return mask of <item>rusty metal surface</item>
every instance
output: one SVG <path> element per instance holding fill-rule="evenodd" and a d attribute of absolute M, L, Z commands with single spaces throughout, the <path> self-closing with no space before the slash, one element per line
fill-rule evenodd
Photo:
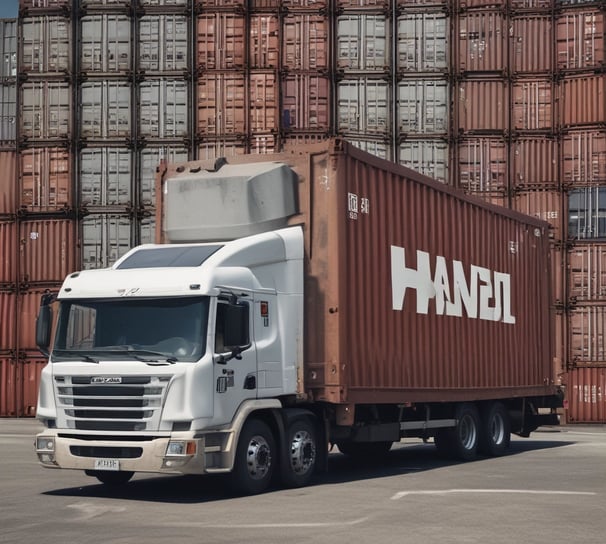
<path fill-rule="evenodd" d="M 569 299 L 572 304 L 592 302 L 606 302 L 606 245 L 602 243 L 577 243 L 568 251 L 568 279 Z"/>
<path fill-rule="evenodd" d="M 16 151 L 0 151 L 0 214 L 6 215 L 15 213 L 17 206 L 17 155 Z"/>
<path fill-rule="evenodd" d="M 511 187 L 516 190 L 521 190 L 533 188 L 559 188 L 558 175 L 558 141 L 554 138 L 547 138 L 543 136 L 528 137 L 516 138 L 510 146 Z"/>
<path fill-rule="evenodd" d="M 551 235 L 556 240 L 562 240 L 564 236 L 565 228 L 563 221 L 567 219 L 567 211 L 564 206 L 564 199 L 563 194 L 558 190 L 537 190 L 516 192 L 512 200 L 512 207 L 518 211 L 550 223 L 551 227 Z"/>
<path fill-rule="evenodd" d="M 578 130 L 570 131 L 562 137 L 562 156 L 560 161 L 562 172 L 562 184 L 569 186 L 584 186 L 601 184 L 606 178 L 606 130 Z"/>
<path fill-rule="evenodd" d="M 15 257 L 18 253 L 18 229 L 16 221 L 12 220 L 8 220 L 4 221 L 0 220 L 0 288 L 7 287 L 16 286 L 18 281 L 17 266 L 19 261 Z M 0 326 L 4 326 L 4 322 L 0 322 Z"/>
<path fill-rule="evenodd" d="M 555 45 L 556 49 L 556 59 L 557 67 L 562 70 L 590 70 L 602 67 L 606 61 L 604 44 L 605 36 L 604 12 L 597 7 L 589 7 L 581 11 L 577 9 L 564 10 L 556 15 Z"/>
<path fill-rule="evenodd" d="M 567 404 L 568 408 L 567 413 L 567 420 L 571 423 L 606 423 L 606 367 L 575 368 L 569 371 L 567 378 Z"/>
<path fill-rule="evenodd" d="M 375 158 L 338 139 L 330 142 L 267 157 L 238 156 L 229 159 L 233 163 L 274 160 L 289 163 L 302 176 L 299 195 L 301 214 L 290 221 L 305 224 L 306 277 L 305 374 L 307 392 L 315 399 L 333 402 L 404 402 L 408 400 L 446 400 L 546 393 L 555 380 L 553 368 L 553 332 L 550 319 L 549 244 L 547 223 L 504 209 L 496 208 L 410 170 Z M 455 304 L 462 291 L 462 282 L 470 283 L 473 267 L 481 267 L 485 280 L 471 281 L 469 307 Z M 400 298 L 406 278 L 405 267 L 419 271 L 420 284 L 410 285 L 404 298 Z M 432 281 L 437 288 L 436 297 L 428 299 L 425 310 L 422 286 Z M 493 272 L 509 274 L 510 296 L 506 295 Z M 431 279 L 422 272 L 425 257 L 416 251 L 427 252 Z M 178 175 L 173 164 L 158 182 Z M 465 279 L 453 280 L 454 266 L 460 266 Z M 193 162 L 184 168 L 201 166 L 205 163 Z M 494 293 L 486 291 L 488 282 L 495 287 Z"/>
<path fill-rule="evenodd" d="M 0 352 L 13 351 L 16 349 L 17 339 L 16 340 L 17 330 L 17 296 L 15 290 L 0 290 L 0 324 Z"/>
<path fill-rule="evenodd" d="M 508 36 L 505 17 L 501 11 L 493 11 L 484 9 L 461 13 L 456 20 L 457 27 L 456 31 L 458 56 L 458 70 L 463 73 L 470 72 L 501 72 L 505 69 L 507 52 Z"/>
<path fill-rule="evenodd" d="M 513 74 L 528 74 L 547 73 L 553 71 L 553 27 L 551 15 L 548 11 L 543 15 L 529 15 L 512 17 L 510 25 L 510 35 L 509 39 L 510 47 L 510 69 Z"/>
<path fill-rule="evenodd" d="M 17 370 L 16 360 L 8 354 L 0 354 L 0 417 L 15 417 L 17 414 L 17 382 L 16 370 Z"/>
<path fill-rule="evenodd" d="M 35 416 L 41 372 L 47 361 L 38 354 L 30 353 L 21 358 L 17 358 L 13 356 L 0 354 L 0 417 L 12 417 Z"/>
<path fill-rule="evenodd" d="M 533 79 L 527 80 L 515 81 L 512 85 L 511 93 L 512 105 L 512 122 L 511 129 L 517 131 L 533 131 L 540 130 L 547 131 L 553 129 L 555 124 L 554 113 L 554 85 L 551 79 Z"/>
<path fill-rule="evenodd" d="M 56 147 L 41 147 L 21 150 L 19 154 L 20 167 L 19 178 L 19 207 L 30 212 L 56 212 L 73 207 L 73 195 L 71 175 L 71 157 L 68 149 Z"/>
<path fill-rule="evenodd" d="M 456 85 L 455 99 L 458 104 L 458 127 L 461 132 L 489 132 L 497 133 L 506 131 L 509 126 L 509 86 L 507 81 L 499 79 L 487 79 L 485 80 L 463 80 Z"/>
<path fill-rule="evenodd" d="M 560 81 L 560 118 L 562 127 L 574 127 L 603 125 L 606 121 L 606 77 L 602 74 L 599 75 L 583 75 L 566 77 Z"/>
<path fill-rule="evenodd" d="M 581 365 L 585 366 L 599 364 L 606 364 L 606 305 L 599 305 L 578 306 L 568 312 L 569 359 L 569 364 Z"/>

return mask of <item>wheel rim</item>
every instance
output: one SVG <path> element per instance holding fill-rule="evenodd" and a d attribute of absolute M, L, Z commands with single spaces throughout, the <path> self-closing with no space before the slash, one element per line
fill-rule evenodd
<path fill-rule="evenodd" d="M 291 443 L 291 463 L 292 469 L 295 474 L 303 474 L 309 471 L 314 466 L 316 455 L 316 450 L 314 441 L 310 433 L 303 430 L 294 433 Z"/>
<path fill-rule="evenodd" d="M 504 442 L 505 432 L 505 426 L 503 418 L 500 414 L 494 414 L 491 423 L 490 431 L 492 440 L 495 445 L 499 445 Z"/>
<path fill-rule="evenodd" d="M 466 415 L 461 419 L 459 427 L 459 432 L 460 442 L 462 446 L 465 450 L 472 450 L 475 446 L 477 438 L 477 431 L 475 423 L 471 416 Z"/>
<path fill-rule="evenodd" d="M 250 477 L 255 480 L 260 480 L 267 476 L 270 470 L 272 460 L 271 457 L 271 450 L 269 444 L 265 438 L 261 436 L 253 436 L 250 441 L 247 450 L 247 466 Z"/>

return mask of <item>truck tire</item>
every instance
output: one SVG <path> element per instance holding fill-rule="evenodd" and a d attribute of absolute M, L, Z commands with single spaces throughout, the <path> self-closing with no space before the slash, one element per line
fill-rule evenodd
<path fill-rule="evenodd" d="M 505 407 L 501 402 L 495 402 L 487 406 L 487 410 L 482 413 L 479 442 L 479 451 L 483 454 L 489 456 L 501 456 L 505 454 L 509 448 L 511 435 L 511 424 L 508 412 Z"/>
<path fill-rule="evenodd" d="M 231 487 L 237 494 L 250 495 L 261 493 L 268 488 L 272 480 L 277 456 L 274 436 L 268 425 L 259 419 L 251 419 L 243 426 L 237 446 L 234 466 L 230 478 Z"/>
<path fill-rule="evenodd" d="M 391 449 L 393 442 L 391 441 L 369 442 L 351 442 L 350 441 L 337 443 L 339 450 L 344 454 L 358 460 L 372 461 L 378 458 L 384 457 Z"/>
<path fill-rule="evenodd" d="M 318 457 L 317 456 L 317 447 L 316 430 L 309 418 L 299 418 L 290 422 L 286 430 L 286 437 L 287 457 L 282 464 L 281 471 L 282 482 L 285 487 L 302 487 L 308 485 L 314 474 Z"/>
<path fill-rule="evenodd" d="M 104 471 L 86 470 L 85 473 L 89 476 L 95 477 L 102 483 L 109 486 L 118 486 L 126 484 L 133 476 L 135 472 L 129 471 Z"/>
<path fill-rule="evenodd" d="M 455 412 L 456 425 L 452 428 L 440 430 L 435 434 L 434 441 L 439 453 L 444 456 L 451 458 L 465 461 L 469 461 L 476 458 L 478 448 L 480 431 L 480 420 L 477 408 L 472 403 L 464 403 L 457 406 Z"/>

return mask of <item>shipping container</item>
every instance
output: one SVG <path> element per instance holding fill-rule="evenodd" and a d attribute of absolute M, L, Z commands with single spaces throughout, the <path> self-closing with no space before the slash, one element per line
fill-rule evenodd
<path fill-rule="evenodd" d="M 398 144 L 397 155 L 397 162 L 405 166 L 430 177 L 442 183 L 448 183 L 449 179 L 449 147 L 447 141 L 442 139 L 407 139 Z"/>
<path fill-rule="evenodd" d="M 251 15 L 248 22 L 249 26 L 248 48 L 249 52 L 249 67 L 256 69 L 278 68 L 280 60 L 279 54 L 280 48 L 280 18 L 276 15 Z"/>
<path fill-rule="evenodd" d="M 20 170 L 19 175 L 19 209 L 29 212 L 56 212 L 74 207 L 71 173 L 71 156 L 68 149 L 56 147 L 24 148 L 19 153 Z"/>
<path fill-rule="evenodd" d="M 561 308 L 557 308 L 555 312 L 554 320 L 555 324 L 554 329 L 555 344 L 554 349 L 554 372 L 557 377 L 558 375 L 558 383 L 561 384 L 565 383 L 566 366 L 568 355 L 567 316 Z"/>
<path fill-rule="evenodd" d="M 560 82 L 560 120 L 562 127 L 573 127 L 603 125 L 606 123 L 606 74 L 597 75 L 582 75 L 564 78 Z"/>
<path fill-rule="evenodd" d="M 494 8 L 503 7 L 507 5 L 508 0 L 458 0 L 458 7 L 463 10 L 474 9 Z"/>
<path fill-rule="evenodd" d="M 554 0 L 509 0 L 512 9 L 518 11 L 527 11 L 532 12 L 548 10 L 554 7 Z"/>
<path fill-rule="evenodd" d="M 97 75 L 103 74 L 108 75 L 120 74 L 124 75 L 132 71 L 133 62 L 131 44 L 131 18 L 125 15 L 109 14 L 84 16 L 80 21 L 81 33 L 80 58 L 80 68 L 82 72 Z"/>
<path fill-rule="evenodd" d="M 224 138 L 219 138 L 205 139 L 199 143 L 197 150 L 197 158 L 200 160 L 214 159 L 218 157 L 224 157 L 234 155 L 247 153 L 247 148 L 246 139 L 243 137 L 226 137 Z"/>
<path fill-rule="evenodd" d="M 129 216 L 113 214 L 98 213 L 89 215 L 80 220 L 80 238 L 82 245 L 82 269 L 104 268 L 111 266 L 116 260 L 127 252 L 133 245 L 133 224 Z"/>
<path fill-rule="evenodd" d="M 498 137 L 463 138 L 457 145 L 457 166 L 458 186 L 469 193 L 485 192 L 498 193 L 506 193 L 508 189 L 508 149 L 506 140 Z"/>
<path fill-rule="evenodd" d="M 347 72 L 388 72 L 390 65 L 390 42 L 389 20 L 386 15 L 350 14 L 337 17 L 336 54 L 336 62 L 337 70 Z"/>
<path fill-rule="evenodd" d="M 582 243 L 578 242 L 568 251 L 568 291 L 570 304 L 584 304 L 596 302 L 606 303 L 606 245 L 602 243 Z"/>
<path fill-rule="evenodd" d="M 377 157 L 388 160 L 392 160 L 392 149 L 390 144 L 384 139 L 355 139 L 347 138 L 348 142 L 360 149 Z"/>
<path fill-rule="evenodd" d="M 126 212 L 128 207 L 132 206 L 132 197 L 131 188 L 133 176 L 132 151 L 124 147 L 88 147 L 80 150 L 78 185 L 80 206 L 88 209 L 97 208 L 111 208 L 115 211 L 120 208 L 122 212 Z"/>
<path fill-rule="evenodd" d="M 511 188 L 516 189 L 544 188 L 557 189 L 559 185 L 559 166 L 558 143 L 556 139 L 542 136 L 534 137 L 519 137 L 511 141 L 509 161 L 511 172 Z"/>
<path fill-rule="evenodd" d="M 606 423 L 606 367 L 590 367 L 586 368 L 574 368 L 569 370 L 567 376 L 567 423 L 588 423 L 592 424 L 599 423 L 603 424 Z"/>
<path fill-rule="evenodd" d="M 0 83 L 0 147 L 14 147 L 16 144 L 16 129 L 17 107 L 17 87 L 15 83 Z"/>
<path fill-rule="evenodd" d="M 49 140 L 64 139 L 71 136 L 72 105 L 71 96 L 71 86 L 67 83 L 44 81 L 37 82 L 26 82 L 21 85 L 20 122 L 20 138 L 34 140 Z"/>
<path fill-rule="evenodd" d="M 36 352 L 37 357 L 42 357 L 36 345 L 36 331 L 35 324 L 40 308 L 40 301 L 43 294 L 50 292 L 58 292 L 62 282 L 54 284 L 51 284 L 42 288 L 32 288 L 22 289 L 18 292 L 17 301 L 17 312 L 18 316 L 17 329 L 17 345 L 19 354 L 24 354 L 28 352 Z"/>
<path fill-rule="evenodd" d="M 567 285 L 566 262 L 565 260 L 567 256 L 566 251 L 558 244 L 552 244 L 551 249 L 551 268 L 552 302 L 553 306 L 557 309 L 562 309 L 565 307 L 567 300 Z"/>
<path fill-rule="evenodd" d="M 15 290 L 4 290 L 0 289 L 0 323 L 3 323 L 0 327 L 0 352 L 15 351 L 17 346 L 17 295 Z"/>
<path fill-rule="evenodd" d="M 17 35 L 18 31 L 18 24 L 17 20 L 12 20 L 2 19 L 0 22 L 0 57 L 2 63 L 0 67 L 0 79 L 12 79 L 17 77 L 18 64 L 17 60 L 18 52 Z"/>
<path fill-rule="evenodd" d="M 284 18 L 282 24 L 282 55 L 281 66 L 283 70 L 298 71 L 314 71 L 329 70 L 329 20 L 326 16 L 304 13 L 288 13 Z"/>
<path fill-rule="evenodd" d="M 138 0 L 139 4 L 143 7 L 163 7 L 167 8 L 172 7 L 187 7 L 191 0 Z"/>
<path fill-rule="evenodd" d="M 140 221 L 139 226 L 139 237 L 137 243 L 140 244 L 150 244 L 155 242 L 155 217 L 152 213 L 152 215 L 145 217 Z"/>
<path fill-rule="evenodd" d="M 189 26 L 187 17 L 179 15 L 172 15 L 143 16 L 138 23 L 139 43 L 138 71 L 154 73 L 179 72 L 186 72 L 188 68 Z"/>
<path fill-rule="evenodd" d="M 503 133 L 509 129 L 509 86 L 506 80 L 462 80 L 457 85 L 455 105 L 458 110 L 458 130 L 464 132 Z"/>
<path fill-rule="evenodd" d="M 330 131 L 330 81 L 328 77 L 312 74 L 289 74 L 281 79 L 282 103 L 282 129 L 288 131 L 292 130 L 311 131 Z"/>
<path fill-rule="evenodd" d="M 211 10 L 222 8 L 227 10 L 234 11 L 234 8 L 239 9 L 240 11 L 244 10 L 248 0 L 194 0 L 196 3 L 196 5 L 204 9 L 208 9 L 211 8 Z"/>
<path fill-rule="evenodd" d="M 382 79 L 374 79 L 367 77 L 359 77 L 361 78 L 341 80 L 337 86 L 337 132 L 348 136 L 357 135 L 382 135 L 386 136 L 390 133 L 391 121 L 391 111 L 390 84 Z"/>
<path fill-rule="evenodd" d="M 606 185 L 606 130 L 590 130 L 586 131 L 571 131 L 563 135 L 561 142 L 561 155 L 562 183 L 566 186 L 572 186 L 595 185 L 599 184 Z"/>
<path fill-rule="evenodd" d="M 570 339 L 569 342 L 570 347 L 569 362 L 575 365 L 579 365 L 588 366 L 598 364 L 606 364 L 606 306 L 598 305 L 590 306 L 579 306 L 572 309 L 568 312 L 569 322 L 568 326 Z"/>
<path fill-rule="evenodd" d="M 280 144 L 279 137 L 275 134 L 264 134 L 259 133 L 251 135 L 248 139 L 249 142 L 248 147 L 248 153 L 255 154 L 277 153 L 280 149 Z"/>
<path fill-rule="evenodd" d="M 606 238 L 606 187 L 582 187 L 569 190 L 567 194 L 568 228 L 567 237 L 569 240 L 602 239 Z"/>
<path fill-rule="evenodd" d="M 509 198 L 506 192 L 479 191 L 481 192 L 469 192 L 468 194 L 474 198 L 476 198 L 486 203 L 502 207 L 509 207 Z"/>
<path fill-rule="evenodd" d="M 512 84 L 511 90 L 512 108 L 512 117 L 511 130 L 516 131 L 552 131 L 555 125 L 554 118 L 554 85 L 551 79 L 544 80 L 527 79 L 523 80 L 515 80 Z"/>
<path fill-rule="evenodd" d="M 137 180 L 138 184 L 139 206 L 150 207 L 154 208 L 156 199 L 155 194 L 155 178 L 157 169 L 161 161 L 172 162 L 186 162 L 188 159 L 188 149 L 182 146 L 150 146 L 142 149 L 137 152 L 138 160 L 139 161 L 138 168 L 139 175 Z"/>
<path fill-rule="evenodd" d="M 206 73 L 200 76 L 197 87 L 197 131 L 200 136 L 210 136 L 245 134 L 247 130 L 246 102 L 247 94 L 246 78 L 244 72 L 224 72 L 222 73 Z"/>
<path fill-rule="evenodd" d="M 82 84 L 80 89 L 81 119 L 80 134 L 82 138 L 94 140 L 117 138 L 122 139 L 131 137 L 131 84 L 126 82 L 106 80 L 104 81 L 89 81 Z"/>
<path fill-rule="evenodd" d="M 397 118 L 400 134 L 447 134 L 448 130 L 450 94 L 448 81 L 441 79 L 406 79 L 399 82 L 397 88 Z"/>
<path fill-rule="evenodd" d="M 0 151 L 0 216 L 6 216 L 15 214 L 17 210 L 18 195 L 17 155 L 17 151 Z"/>
<path fill-rule="evenodd" d="M 528 15 L 521 17 L 512 17 L 510 24 L 510 32 L 509 36 L 510 48 L 509 71 L 513 74 L 527 74 L 552 73 L 554 69 L 553 58 L 553 26 L 551 14 L 547 13 L 543 15 Z"/>
<path fill-rule="evenodd" d="M 400 8 L 404 8 L 427 9 L 433 7 L 438 7 L 438 8 L 447 6 L 450 2 L 447 0 L 395 0 L 396 5 Z"/>
<path fill-rule="evenodd" d="M 246 60 L 245 31 L 245 19 L 244 15 L 231 12 L 204 12 L 198 16 L 196 23 L 197 29 L 196 46 L 197 64 L 198 70 L 211 70 L 244 69 Z"/>
<path fill-rule="evenodd" d="M 19 222 L 20 249 L 19 276 L 20 284 L 48 284 L 61 282 L 66 275 L 79 268 L 77 264 L 77 244 L 76 221 L 71 219 L 30 219 Z"/>
<path fill-rule="evenodd" d="M 18 227 L 15 220 L 0 220 L 0 289 L 15 288 L 18 282 L 18 261 L 15 257 L 18 253 Z M 5 322 L 0 320 L 0 327 L 5 327 Z"/>
<path fill-rule="evenodd" d="M 556 15 L 556 59 L 558 70 L 589 70 L 604 67 L 606 59 L 604 50 L 605 30 L 604 20 L 605 12 L 598 9 L 587 11 L 574 10 L 561 12 Z"/>
<path fill-rule="evenodd" d="M 554 239 L 560 241 L 565 238 L 565 214 L 564 199 L 562 193 L 556 190 L 539 190 L 521 191 L 515 193 L 512 199 L 512 208 L 523 213 L 540 219 L 547 222 L 551 225 L 550 236 Z"/>
<path fill-rule="evenodd" d="M 280 125 L 279 107 L 280 99 L 279 77 L 275 71 L 268 72 L 251 72 L 247 81 L 249 96 L 249 129 L 251 133 L 279 131 Z"/>
<path fill-rule="evenodd" d="M 17 365 L 14 356 L 3 354 L 0 357 L 0 417 L 17 417 L 17 378 L 16 373 Z M 2 299 L 2 295 L 0 292 L 0 302 Z"/>
<path fill-rule="evenodd" d="M 19 399 L 19 403 L 17 406 L 17 417 L 33 417 L 36 415 L 37 403 L 42 369 L 46 366 L 47 360 L 35 352 L 27 355 L 24 359 L 19 359 L 17 369 L 20 383 L 18 387 Z"/>
<path fill-rule="evenodd" d="M 186 138 L 189 133 L 188 118 L 189 113 L 188 84 L 183 80 L 167 79 L 157 80 L 147 80 L 140 83 L 138 87 L 139 99 L 138 117 L 139 121 L 139 136 L 148 139 L 173 139 Z"/>
<path fill-rule="evenodd" d="M 72 0 L 19 0 L 20 7 L 27 9 L 69 9 Z M 83 0 L 82 4 L 86 4 L 86 0 Z"/>
<path fill-rule="evenodd" d="M 402 15 L 397 19 L 397 62 L 396 69 L 398 73 L 422 72 L 427 73 L 437 72 L 448 73 L 449 69 L 449 17 L 444 13 L 440 12 L 430 13 L 413 13 Z"/>
<path fill-rule="evenodd" d="M 477 72 L 504 72 L 506 67 L 507 43 L 508 34 L 505 16 L 499 11 L 480 10 L 461 13 L 457 19 L 458 27 L 455 34 L 458 38 L 458 63 L 457 68 L 460 73 Z"/>
<path fill-rule="evenodd" d="M 20 64 L 19 70 L 28 74 L 44 74 L 67 73 L 72 69 L 71 54 L 71 44 L 72 40 L 70 20 L 63 17 L 51 16 L 40 16 L 38 17 L 20 19 L 21 31 Z"/>

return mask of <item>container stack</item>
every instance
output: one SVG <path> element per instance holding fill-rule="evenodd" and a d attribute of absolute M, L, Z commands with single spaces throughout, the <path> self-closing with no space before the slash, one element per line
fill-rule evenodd
<path fill-rule="evenodd" d="M 392 160 L 394 151 L 393 108 L 394 79 L 395 75 L 392 64 L 393 24 L 393 5 L 389 0 L 336 0 L 334 48 L 336 89 L 336 132 L 349 140 L 357 146 L 375 155 Z"/>
<path fill-rule="evenodd" d="M 442 1 L 400 1 L 397 6 L 395 25 L 395 55 L 394 68 L 397 78 L 395 90 L 396 120 L 396 149 L 394 160 L 445 183 L 449 183 L 449 144 L 451 140 L 450 127 L 450 102 L 451 84 L 453 73 L 449 57 L 451 49 L 450 37 L 451 15 L 449 3 Z"/>
<path fill-rule="evenodd" d="M 605 11 L 603 2 L 569 2 L 559 1 L 555 12 L 556 63 L 559 89 L 561 134 L 560 151 L 561 178 L 567 205 L 568 222 L 567 229 L 568 294 L 567 301 L 569 421 L 580 422 L 606 422 L 606 284 L 604 275 L 606 268 L 606 245 L 602 242 L 606 235 L 606 93 Z"/>

